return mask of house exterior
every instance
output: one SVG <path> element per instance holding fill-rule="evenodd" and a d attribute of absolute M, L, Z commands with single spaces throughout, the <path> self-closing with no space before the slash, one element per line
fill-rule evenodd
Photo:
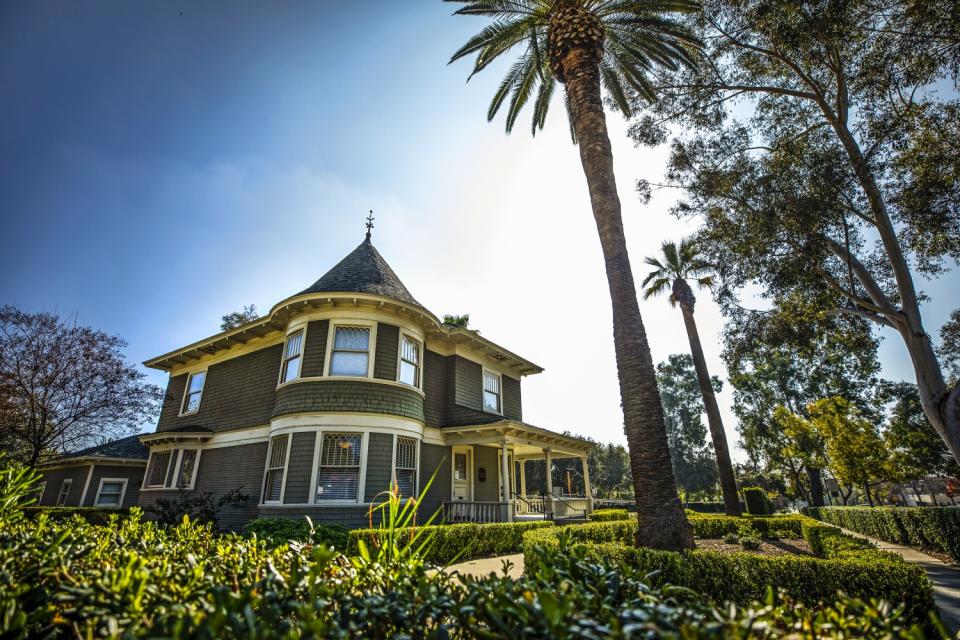
<path fill-rule="evenodd" d="M 447 521 L 496 521 L 581 514 L 590 510 L 589 477 L 585 496 L 555 496 L 552 485 L 545 496 L 527 496 L 524 470 L 527 462 L 586 456 L 591 446 L 587 441 L 523 423 L 522 378 L 543 372 L 540 367 L 471 330 L 444 324 L 413 297 L 371 242 L 369 233 L 361 244 L 311 286 L 277 303 L 264 317 L 147 360 L 144 365 L 170 373 L 167 392 L 155 432 L 139 437 L 150 453 L 139 494 L 140 507 L 190 492 L 210 492 L 215 498 L 237 490 L 249 496 L 245 503 L 223 509 L 219 525 L 234 530 L 257 516 L 310 517 L 316 522 L 367 527 L 371 505 L 381 501 L 393 482 L 405 496 L 418 495 L 432 480 L 418 513 L 421 521 L 440 510 Z"/>
<path fill-rule="evenodd" d="M 148 461 L 149 449 L 140 442 L 139 435 L 129 437 L 61 456 L 38 465 L 38 471 L 42 477 L 37 504 L 44 506 L 90 507 L 113 508 L 129 507 L 138 505 L 140 487 Z"/>

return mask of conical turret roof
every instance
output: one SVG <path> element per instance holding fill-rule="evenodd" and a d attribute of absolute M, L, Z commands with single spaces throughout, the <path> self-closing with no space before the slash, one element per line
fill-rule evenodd
<path fill-rule="evenodd" d="M 369 237 L 311 286 L 296 295 L 301 295 L 326 292 L 356 292 L 382 296 L 415 305 L 420 306 L 382 256 L 372 244 Z"/>

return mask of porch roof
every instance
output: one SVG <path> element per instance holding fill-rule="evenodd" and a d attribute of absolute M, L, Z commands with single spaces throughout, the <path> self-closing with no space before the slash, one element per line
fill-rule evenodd
<path fill-rule="evenodd" d="M 559 433 L 518 421 L 505 419 L 493 423 L 446 428 L 442 429 L 447 445 L 474 445 L 501 446 L 504 442 L 513 450 L 516 461 L 531 459 L 543 459 L 545 450 L 550 450 L 552 458 L 579 457 L 585 455 L 594 447 L 594 443 L 586 439 L 571 435 Z"/>

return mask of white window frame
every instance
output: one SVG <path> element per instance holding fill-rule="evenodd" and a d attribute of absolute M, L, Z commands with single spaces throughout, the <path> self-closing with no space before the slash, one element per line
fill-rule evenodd
<path fill-rule="evenodd" d="M 413 479 L 412 496 L 401 496 L 404 498 L 419 496 L 419 483 L 420 461 L 421 439 L 415 437 L 410 435 L 402 435 L 394 434 L 393 441 L 393 455 L 392 482 L 397 483 L 397 455 L 399 451 L 399 439 L 402 438 L 414 441 L 414 456 Z M 410 468 L 404 466 L 403 470 L 409 470 Z"/>
<path fill-rule="evenodd" d="M 101 508 L 122 508 L 123 501 L 126 493 L 128 480 L 127 478 L 101 478 L 98 487 L 93 506 Z M 105 483 L 121 483 L 121 489 L 118 501 L 116 505 L 101 504 L 100 501 L 101 494 Z"/>
<path fill-rule="evenodd" d="M 341 505 L 348 504 L 352 505 L 365 503 L 365 481 L 367 473 L 367 455 L 370 431 L 363 430 L 329 428 L 317 431 L 313 469 L 313 476 L 311 482 L 311 493 L 309 499 L 312 505 Z M 325 466 L 330 467 L 332 465 L 322 465 L 323 438 L 327 435 L 355 435 L 360 437 L 360 459 L 358 465 L 358 471 L 357 494 L 355 499 L 317 500 L 317 492 L 318 478 L 321 467 Z"/>
<path fill-rule="evenodd" d="M 181 405 L 179 416 L 194 415 L 201 409 L 203 395 L 205 390 L 207 370 L 193 372 L 188 374 Z M 203 383 L 199 392 L 199 398 L 196 409 L 187 411 L 191 383 L 194 377 L 203 373 Z"/>
<path fill-rule="evenodd" d="M 151 451 L 144 476 L 143 485 L 143 489 L 162 489 L 167 488 L 167 481 L 170 471 L 170 465 L 174 463 L 177 457 L 177 451 L 174 449 L 161 449 L 163 450 Z M 155 456 L 161 454 L 170 453 L 165 470 L 162 483 L 158 484 L 148 484 L 150 480 L 150 474 Z"/>
<path fill-rule="evenodd" d="M 172 479 L 172 483 L 168 488 L 176 489 L 191 490 L 195 489 L 202 449 L 195 447 L 184 447 L 177 450 L 175 472 Z M 196 452 L 196 456 L 188 485 L 179 486 L 179 482 L 185 451 L 192 451 Z"/>
<path fill-rule="evenodd" d="M 352 379 L 373 378 L 374 364 L 376 355 L 377 329 L 378 323 L 374 321 L 354 319 L 331 320 L 328 332 L 324 364 L 324 376 L 345 379 Z M 360 328 L 369 329 L 368 357 L 367 372 L 365 376 L 336 375 L 331 373 L 332 358 L 337 328 Z"/>
<path fill-rule="evenodd" d="M 500 373 L 484 368 L 483 367 L 481 378 L 481 406 L 483 412 L 498 415 L 503 415 L 503 377 Z M 486 395 L 487 391 L 485 385 L 485 379 L 487 375 L 494 376 L 498 379 L 498 391 L 497 395 L 498 401 L 498 407 L 495 411 L 486 407 Z"/>
<path fill-rule="evenodd" d="M 274 505 L 283 504 L 285 495 L 285 488 L 288 477 L 289 461 L 292 445 L 292 433 L 273 434 L 269 439 L 262 484 L 260 504 L 267 505 Z M 275 500 L 267 500 L 267 484 L 269 472 L 278 469 L 282 469 L 283 478 L 282 479 L 279 499 Z M 270 466 L 275 439 L 286 438 L 286 448 L 282 467 Z"/>
<path fill-rule="evenodd" d="M 421 390 L 423 389 L 423 370 L 425 355 L 424 341 L 412 334 L 401 330 L 398 348 L 397 371 L 396 382 Z M 404 339 L 408 339 L 417 345 L 419 357 L 419 363 L 416 368 L 416 383 L 412 385 L 402 381 L 400 376 L 402 365 L 405 361 L 403 358 L 403 345 Z"/>
<path fill-rule="evenodd" d="M 69 498 L 70 491 L 72 490 L 73 478 L 66 478 L 62 480 L 55 506 L 66 506 L 66 503 Z"/>
<path fill-rule="evenodd" d="M 302 378 L 302 374 L 303 362 L 305 354 L 307 327 L 302 325 L 286 334 L 283 344 L 283 350 L 281 356 L 281 365 L 277 386 L 294 382 Z M 284 375 L 286 371 L 288 363 L 294 357 L 288 356 L 287 351 L 290 339 L 298 333 L 302 336 L 298 358 L 296 375 L 288 380 L 284 380 Z"/>

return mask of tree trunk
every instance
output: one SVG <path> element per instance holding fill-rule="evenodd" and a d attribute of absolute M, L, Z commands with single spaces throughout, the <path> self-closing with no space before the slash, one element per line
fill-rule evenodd
<path fill-rule="evenodd" d="M 807 470 L 808 479 L 810 483 L 811 499 L 811 506 L 818 507 L 824 506 L 824 499 L 823 486 L 821 474 L 821 470 L 808 467 Z"/>
<path fill-rule="evenodd" d="M 733 516 L 741 516 L 739 495 L 721 416 L 705 360 L 692 309 L 686 304 L 680 304 L 690 346 L 691 353 L 706 412 L 716 458 L 726 515 Z"/>
<path fill-rule="evenodd" d="M 926 506 L 921 493 L 915 480 L 911 481 L 911 485 L 914 491 L 916 498 L 918 502 L 918 506 Z"/>
<path fill-rule="evenodd" d="M 692 529 L 681 506 L 671 463 L 662 408 L 652 360 L 638 304 L 636 289 L 628 256 L 613 168 L 612 152 L 606 126 L 601 94 L 598 62 L 592 52 L 576 47 L 568 51 L 561 60 L 573 127 L 578 141 L 582 165 L 588 183 L 592 207 L 603 253 L 613 312 L 615 350 L 624 420 L 624 428 L 629 448 L 637 508 L 639 544 L 659 549 L 678 550 L 694 547 Z"/>
<path fill-rule="evenodd" d="M 869 482 L 864 482 L 863 487 L 870 507 L 875 507 L 874 503 L 870 489 Z"/>

